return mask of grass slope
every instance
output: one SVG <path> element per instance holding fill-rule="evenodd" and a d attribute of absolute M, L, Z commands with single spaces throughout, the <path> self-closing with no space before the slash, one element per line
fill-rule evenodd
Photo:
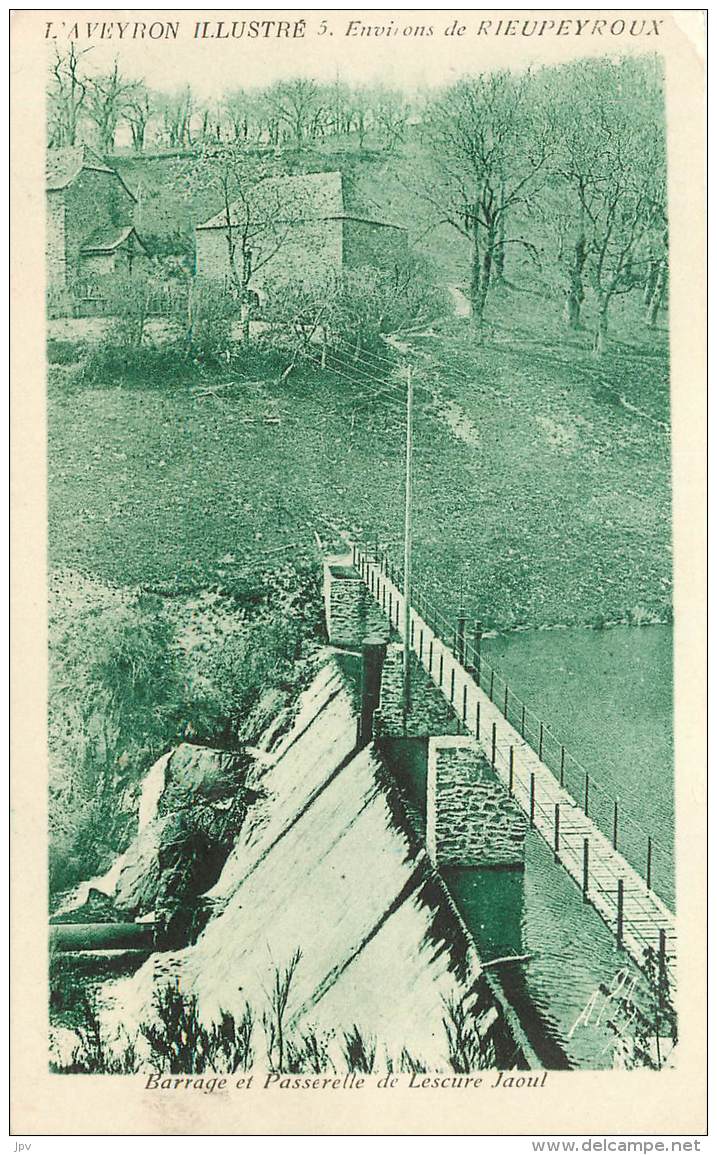
<path fill-rule="evenodd" d="M 490 625 L 578 623 L 669 615 L 671 585 L 669 467 L 667 367 L 663 334 L 642 336 L 629 316 L 605 362 L 593 362 L 585 334 L 568 341 L 548 317 L 556 306 L 530 294 L 504 288 L 495 295 L 491 340 L 476 347 L 468 322 L 450 321 L 438 335 L 414 340 L 412 358 L 418 367 L 415 468 L 416 580 L 445 611 L 455 607 L 461 594 L 468 610 Z M 280 387 L 269 381 L 243 381 L 213 394 L 184 383 L 173 386 L 66 388 L 73 371 L 53 369 L 49 399 L 50 551 L 52 564 L 70 566 L 119 583 L 167 589 L 233 585 L 245 575 L 299 556 L 315 557 L 314 531 L 327 538 L 341 527 L 369 541 L 393 542 L 393 556 L 399 560 L 403 493 L 403 421 L 399 393 L 359 408 L 357 397 L 376 387 L 306 368 Z"/>

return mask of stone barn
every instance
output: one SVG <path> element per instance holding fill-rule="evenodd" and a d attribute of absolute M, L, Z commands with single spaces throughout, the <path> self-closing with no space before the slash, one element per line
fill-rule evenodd
<path fill-rule="evenodd" d="M 135 199 L 119 174 L 86 146 L 48 150 L 46 164 L 47 226 L 46 243 L 47 286 L 49 293 L 60 298 L 85 294 L 91 286 L 114 274 L 132 272 L 138 261 L 146 256 L 146 251 L 134 228 L 133 219 Z"/>
<path fill-rule="evenodd" d="M 230 209 L 232 226 L 247 228 L 250 252 L 244 254 L 252 267 L 250 287 L 261 298 L 265 286 L 271 282 L 311 277 L 319 279 L 329 273 L 364 266 L 389 267 L 406 249 L 406 231 L 402 226 L 367 215 L 353 200 L 350 187 L 339 170 L 268 178 L 255 186 L 247 208 L 237 201 Z M 227 214 L 223 210 L 196 228 L 196 272 L 198 277 L 228 283 L 230 278 Z M 240 248 L 235 259 L 242 259 Z"/>

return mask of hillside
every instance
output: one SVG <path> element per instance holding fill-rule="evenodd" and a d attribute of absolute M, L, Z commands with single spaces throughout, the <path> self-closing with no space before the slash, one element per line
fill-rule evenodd
<path fill-rule="evenodd" d="M 505 288 L 492 305 L 493 339 L 476 347 L 467 321 L 449 320 L 432 336 L 412 339 L 411 358 L 418 369 L 415 443 L 415 540 L 417 581 L 446 609 L 453 609 L 461 593 L 469 611 L 495 627 L 668 618 L 671 586 L 668 411 L 669 398 L 664 336 L 643 335 L 629 317 L 612 354 L 596 364 L 581 333 L 568 343 L 539 297 Z M 315 557 L 315 532 L 329 541 L 339 529 L 392 549 L 399 560 L 403 510 L 403 411 L 395 381 L 377 402 L 377 370 L 366 377 L 357 366 L 355 380 L 305 364 L 284 384 L 235 371 L 216 390 L 198 377 L 178 384 L 108 379 L 104 385 L 82 385 L 72 367 L 52 368 L 49 403 L 50 557 L 53 565 L 66 565 L 117 583 L 166 590 L 236 585 L 248 574 L 290 560 Z"/>

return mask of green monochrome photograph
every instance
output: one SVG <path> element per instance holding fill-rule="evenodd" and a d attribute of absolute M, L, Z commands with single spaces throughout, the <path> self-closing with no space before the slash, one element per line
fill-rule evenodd
<path fill-rule="evenodd" d="M 691 760 L 692 798 L 680 809 L 680 620 L 678 479 L 702 444 L 675 449 L 682 388 L 701 399 L 702 269 L 686 259 L 701 247 L 700 99 L 679 82 L 688 31 L 671 12 L 191 11 L 22 12 L 22 40 L 32 41 L 38 117 L 37 205 L 43 266 L 33 289 L 42 363 L 46 582 L 35 612 L 46 617 L 46 785 L 33 787 L 48 835 L 38 885 L 46 991 L 35 990 L 52 1096 L 91 1094 L 92 1076 L 130 1076 L 142 1123 L 110 1117 L 106 1132 L 176 1129 L 189 1100 L 220 1110 L 214 1130 L 266 1130 L 284 1095 L 312 1094 L 303 1111 L 329 1112 L 321 1096 L 346 1095 L 348 1113 L 368 1090 L 410 1097 L 460 1091 L 461 1130 L 481 1133 L 480 1112 L 503 1109 L 502 1131 L 541 1130 L 537 1114 L 563 1072 L 604 1073 L 651 1090 L 653 1116 L 695 1054 L 682 977 L 682 923 L 703 882 L 680 838 L 705 781 L 703 766 Z M 404 1129 L 441 1132 L 449 1124 L 417 1116 Z M 699 94 L 702 73 L 690 56 L 689 82 Z M 699 633 L 686 661 L 700 667 Z M 694 180 L 679 166 L 690 146 Z"/>

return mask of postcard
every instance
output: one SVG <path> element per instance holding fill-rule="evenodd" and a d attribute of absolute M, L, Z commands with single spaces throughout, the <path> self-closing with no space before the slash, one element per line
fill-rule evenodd
<path fill-rule="evenodd" d="M 15 10 L 11 19 L 13 660 L 12 755 L 12 1123 L 15 1135 L 254 1134 L 703 1134 L 706 1123 L 705 686 L 705 14 L 697 10 L 153 10 Z"/>

